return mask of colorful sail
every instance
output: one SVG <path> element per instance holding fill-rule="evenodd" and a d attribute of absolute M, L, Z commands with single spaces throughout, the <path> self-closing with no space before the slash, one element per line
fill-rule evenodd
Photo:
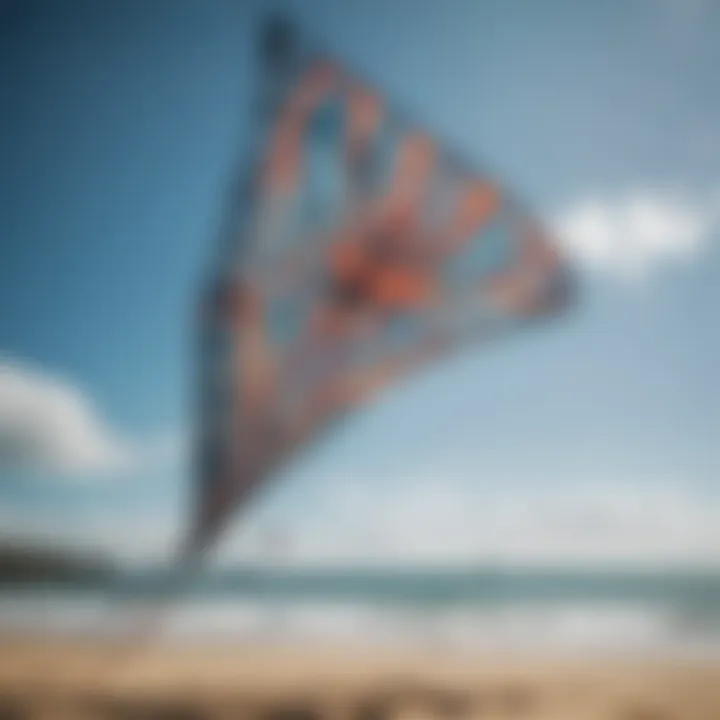
<path fill-rule="evenodd" d="M 340 417 L 365 402 L 399 378 L 458 347 L 565 307 L 569 298 L 569 273 L 543 229 L 489 176 L 470 167 L 424 129 L 403 118 L 378 91 L 331 58 L 292 46 L 286 29 L 275 27 L 265 48 L 271 63 L 263 105 L 265 134 L 258 157 L 251 162 L 250 173 L 221 266 L 203 301 L 202 412 L 197 505 L 190 543 L 191 553 L 210 544 L 231 515 L 286 461 Z"/>

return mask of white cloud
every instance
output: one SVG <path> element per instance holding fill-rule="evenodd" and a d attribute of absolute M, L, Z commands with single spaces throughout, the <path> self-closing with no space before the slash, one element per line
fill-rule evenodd
<path fill-rule="evenodd" d="M 619 199 L 585 198 L 559 214 L 556 224 L 557 234 L 568 252 L 581 265 L 591 270 L 599 271 L 629 279 L 642 279 L 662 265 L 694 258 L 706 244 L 710 234 L 718 225 L 720 218 L 717 198 L 711 198 L 704 202 L 689 202 L 678 194 L 667 191 L 642 190 L 628 193 Z"/>
<path fill-rule="evenodd" d="M 124 437 L 106 421 L 87 393 L 74 383 L 23 363 L 0 358 L 0 470 L 24 469 L 64 478 L 96 477 L 136 473 L 141 470 L 179 466 L 185 445 L 179 433 L 165 433 L 139 440 Z"/>
<path fill-rule="evenodd" d="M 677 486 L 601 484 L 484 491 L 466 480 L 426 477 L 378 489 L 367 483 L 343 481 L 336 494 L 328 494 L 323 504 L 296 514 L 257 507 L 222 537 L 216 560 L 230 566 L 243 562 L 275 562 L 294 565 L 385 564 L 397 566 L 455 564 L 562 565 L 632 567 L 720 567 L 720 498 Z M 170 506 L 134 515 L 108 508 L 75 517 L 46 512 L 0 512 L 0 533 L 99 551 L 128 563 L 169 561 L 177 550 L 186 528 L 186 509 L 180 501 Z"/>
<path fill-rule="evenodd" d="M 2 360 L 0 364 L 0 467 L 17 467 L 70 476 L 96 475 L 125 469 L 130 459 L 130 450 L 101 416 L 89 397 L 80 389 L 70 382 L 17 362 Z"/>
<path fill-rule="evenodd" d="M 487 491 L 468 481 L 444 477 L 429 477 L 378 489 L 369 484 L 343 481 L 337 495 L 329 498 L 325 507 L 301 524 L 287 524 L 292 540 L 286 558 L 300 562 L 478 563 L 489 562 L 525 564 L 624 564 L 717 565 L 720 561 L 720 500 L 679 486 L 598 483 L 590 485 L 565 486 Z M 250 523 L 236 538 L 231 538 L 222 556 L 229 559 L 254 555 L 248 541 L 258 537 Z M 256 557 L 262 557 L 262 548 L 254 548 Z"/>

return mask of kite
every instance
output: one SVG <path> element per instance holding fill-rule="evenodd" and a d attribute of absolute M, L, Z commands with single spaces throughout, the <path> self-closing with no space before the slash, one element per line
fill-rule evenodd
<path fill-rule="evenodd" d="M 463 346 L 536 318 L 553 315 L 567 306 L 572 295 L 571 275 L 548 234 L 493 178 L 475 168 L 395 108 L 382 93 L 333 58 L 302 43 L 291 25 L 275 20 L 263 34 L 263 92 L 260 112 L 261 138 L 254 144 L 255 156 L 244 164 L 244 183 L 237 189 L 221 262 L 203 294 L 201 318 L 201 384 L 197 491 L 187 557 L 201 557 L 228 521 L 283 464 L 338 420 L 405 376 Z"/>

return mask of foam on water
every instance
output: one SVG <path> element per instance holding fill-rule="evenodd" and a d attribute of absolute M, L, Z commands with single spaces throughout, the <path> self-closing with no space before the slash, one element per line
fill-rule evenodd
<path fill-rule="evenodd" d="M 195 598 L 174 603 L 123 601 L 91 594 L 70 596 L 60 593 L 15 592 L 4 592 L 0 598 L 0 633 L 16 633 L 120 636 L 133 631 L 148 613 L 154 614 L 153 631 L 158 639 L 169 642 L 257 642 L 303 644 L 349 643 L 400 646 L 431 645 L 466 651 L 499 649 L 616 652 L 719 652 L 720 648 L 720 627 L 696 622 L 680 609 L 663 603 L 563 602 L 506 603 L 494 605 L 455 605 L 429 608 L 402 604 L 386 605 L 368 602 L 266 601 L 231 598 Z"/>

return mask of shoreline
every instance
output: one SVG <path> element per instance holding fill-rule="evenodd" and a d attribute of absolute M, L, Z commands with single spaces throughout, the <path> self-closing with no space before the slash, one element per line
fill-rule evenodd
<path fill-rule="evenodd" d="M 720 666 L 720 648 L 715 643 L 704 645 L 678 641 L 644 646 L 630 641 L 625 646 L 617 643 L 601 645 L 581 641 L 575 644 L 561 641 L 551 644 L 538 641 L 516 642 L 469 642 L 464 644 L 441 638 L 387 639 L 376 637 L 359 640 L 360 634 L 352 636 L 337 636 L 316 634 L 258 633 L 215 633 L 179 635 L 174 632 L 165 633 L 154 630 L 147 632 L 99 632 L 95 629 L 76 631 L 63 630 L 30 632 L 26 629 L 15 631 L 0 629 L 0 661 L 5 653 L 3 648 L 9 646 L 40 649 L 60 647 L 112 654 L 117 648 L 141 647 L 162 653 L 201 653 L 251 652 L 285 654 L 301 653 L 305 655 L 379 656 L 383 657 L 438 656 L 463 663 L 483 662 L 490 658 L 512 662 L 533 663 L 537 662 L 559 664 L 579 662 L 593 664 L 604 663 Z"/>

